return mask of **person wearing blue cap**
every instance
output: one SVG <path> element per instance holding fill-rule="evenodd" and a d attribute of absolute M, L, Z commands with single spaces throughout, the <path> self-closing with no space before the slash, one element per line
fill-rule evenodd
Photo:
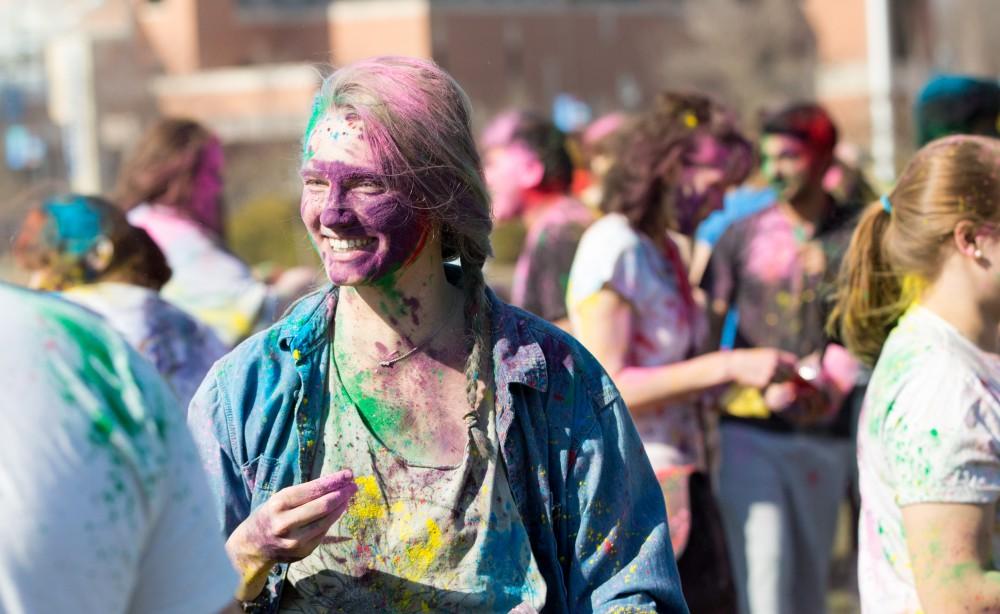
<path fill-rule="evenodd" d="M 921 90 L 914 105 L 914 111 L 917 145 L 922 146 L 937 138 L 957 134 L 964 134 L 1000 137 L 1000 84 L 995 80 L 959 75 L 943 74 L 932 77 Z"/>

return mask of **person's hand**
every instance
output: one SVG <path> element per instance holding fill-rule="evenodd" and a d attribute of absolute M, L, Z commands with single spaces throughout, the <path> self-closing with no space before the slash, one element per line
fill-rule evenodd
<path fill-rule="evenodd" d="M 274 564 L 301 560 L 310 554 L 322 541 L 330 527 L 344 512 L 357 488 L 351 471 L 345 470 L 307 482 L 285 488 L 277 492 L 241 523 L 227 540 L 226 549 L 237 568 L 241 571 L 242 579 L 236 597 L 243 601 L 253 600 L 263 588 L 268 574 Z"/>
<path fill-rule="evenodd" d="M 741 349 L 733 350 L 727 353 L 727 365 L 730 378 L 734 383 L 759 389 L 763 389 L 774 381 L 780 381 L 788 378 L 795 368 L 796 358 L 794 354 L 771 348 L 758 348 L 754 349 Z"/>
<path fill-rule="evenodd" d="M 793 387 L 794 403 L 790 403 L 781 409 L 775 409 L 776 413 L 780 413 L 786 419 L 801 426 L 807 426 L 816 424 L 831 417 L 832 413 L 830 398 L 824 389 L 811 383 L 799 382 L 788 383 Z"/>
<path fill-rule="evenodd" d="M 787 382 L 778 382 L 769 384 L 763 391 L 763 400 L 768 409 L 773 412 L 779 413 L 788 408 L 796 399 L 796 388 L 794 384 L 786 381 Z"/>

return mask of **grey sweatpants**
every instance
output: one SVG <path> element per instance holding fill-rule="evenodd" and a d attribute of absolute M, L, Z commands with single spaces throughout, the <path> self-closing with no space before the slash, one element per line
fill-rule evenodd
<path fill-rule="evenodd" d="M 731 555 L 734 578 L 742 614 L 821 614 L 826 611 L 829 568 L 840 505 L 845 496 L 851 466 L 854 462 L 853 448 L 847 440 L 810 435 L 774 433 L 742 424 L 724 423 L 721 427 L 721 460 L 719 486 L 719 501 Z"/>

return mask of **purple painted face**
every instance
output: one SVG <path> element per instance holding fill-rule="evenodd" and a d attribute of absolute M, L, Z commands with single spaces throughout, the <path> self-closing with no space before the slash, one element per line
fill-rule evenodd
<path fill-rule="evenodd" d="M 678 196 L 676 203 L 676 230 L 686 235 L 693 235 L 699 224 L 712 212 L 722 207 L 724 195 L 729 186 L 729 167 L 731 152 L 714 138 L 706 135 L 697 138 L 692 149 L 685 154 Z"/>
<path fill-rule="evenodd" d="M 407 196 L 386 186 L 374 154 L 364 138 L 360 121 L 344 112 L 334 110 L 326 114 L 316 126 L 308 143 L 309 159 L 302 166 L 303 191 L 300 210 L 303 221 L 322 258 L 327 274 L 332 283 L 345 286 L 372 284 L 406 267 L 419 255 L 427 238 L 429 227 L 425 217 L 413 207 Z"/>

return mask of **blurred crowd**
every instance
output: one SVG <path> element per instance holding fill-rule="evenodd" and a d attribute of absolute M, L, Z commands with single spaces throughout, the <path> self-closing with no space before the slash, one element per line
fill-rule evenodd
<path fill-rule="evenodd" d="M 0 284 L 0 380 L 21 392 L 4 402 L 0 515 L 9 525 L 0 550 L 0 610 L 15 612 L 214 612 L 239 608 L 259 612 L 410 611 L 790 613 L 827 611 L 835 537 L 848 509 L 856 571 L 847 583 L 865 612 L 948 612 L 956 603 L 1000 611 L 995 573 L 1000 465 L 1000 274 L 1000 84 L 951 74 L 930 79 L 913 109 L 920 149 L 891 187 L 869 181 L 858 144 L 844 142 L 833 116 L 814 100 L 761 110 L 758 126 L 742 126 L 726 103 L 702 92 L 664 91 L 637 113 L 609 112 L 567 134 L 536 109 L 514 109 L 496 116 L 474 140 L 461 87 L 431 63 L 382 57 L 340 69 L 325 81 L 303 139 L 301 216 L 322 266 L 283 270 L 263 281 L 227 247 L 223 144 L 210 129 L 192 120 L 166 117 L 150 127 L 123 165 L 113 194 L 50 194 L 34 203 L 12 243 L 15 262 L 30 276 L 30 290 Z M 525 235 L 510 279 L 493 274 L 489 243 L 492 222 L 522 224 Z"/>

